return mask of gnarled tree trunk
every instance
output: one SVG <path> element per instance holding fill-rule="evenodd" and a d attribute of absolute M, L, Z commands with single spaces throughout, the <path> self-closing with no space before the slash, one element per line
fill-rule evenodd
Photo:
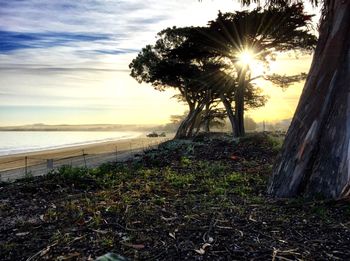
<path fill-rule="evenodd" d="M 189 112 L 185 119 L 181 122 L 179 127 L 178 128 L 174 138 L 177 139 L 179 139 L 186 138 L 187 134 L 188 127 L 190 122 L 191 116 L 194 112 L 195 108 L 194 104 L 190 104 L 189 102 Z"/>
<path fill-rule="evenodd" d="M 329 9 L 327 18 L 321 22 L 319 43 L 316 48 L 311 68 L 295 114 L 288 132 L 281 152 L 274 168 L 268 191 L 272 195 L 278 197 L 292 197 L 300 195 L 311 196 L 321 195 L 327 198 L 341 198 L 350 196 L 350 1 L 330 0 L 327 5 Z"/>
<path fill-rule="evenodd" d="M 205 108 L 206 106 L 205 111 L 205 118 L 204 127 L 204 131 L 208 133 L 210 132 L 210 104 L 211 103 L 207 102 Z"/>
<path fill-rule="evenodd" d="M 236 131 L 236 125 L 235 116 L 232 109 L 231 104 L 226 98 L 223 93 L 222 95 L 221 93 L 220 98 L 224 106 L 228 117 L 231 124 L 232 132 L 235 137 L 237 136 Z"/>
<path fill-rule="evenodd" d="M 195 127 L 195 123 L 197 118 L 199 114 L 203 109 L 204 105 L 202 102 L 197 104 L 197 106 L 193 105 L 192 103 L 189 107 L 189 112 L 185 119 L 182 121 L 176 133 L 174 138 L 177 139 L 183 139 L 188 138 L 193 136 L 193 131 Z"/>
<path fill-rule="evenodd" d="M 239 74 L 239 79 L 237 89 L 235 96 L 235 127 L 236 125 L 235 137 L 241 137 L 245 135 L 244 120 L 244 96 L 246 81 L 246 69 L 242 68 Z"/>
<path fill-rule="evenodd" d="M 188 138 L 193 136 L 193 131 L 195 127 L 197 119 L 199 115 L 202 111 L 204 107 L 205 104 L 204 103 L 200 103 L 196 108 L 194 111 L 195 112 L 191 115 L 190 122 L 187 133 L 187 136 Z"/>

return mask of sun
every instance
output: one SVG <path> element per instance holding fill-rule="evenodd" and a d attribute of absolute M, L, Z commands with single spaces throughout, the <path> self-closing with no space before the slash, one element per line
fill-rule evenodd
<path fill-rule="evenodd" d="M 248 65 L 249 67 L 255 64 L 255 55 L 253 51 L 248 49 L 246 49 L 241 51 L 237 54 L 238 62 L 241 66 L 247 67 Z"/>

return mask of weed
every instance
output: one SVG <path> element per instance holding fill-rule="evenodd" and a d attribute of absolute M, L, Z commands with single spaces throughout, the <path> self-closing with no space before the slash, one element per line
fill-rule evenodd
<path fill-rule="evenodd" d="M 17 246 L 17 244 L 13 243 L 8 242 L 10 243 L 5 243 L 1 245 L 0 246 L 0 250 L 3 249 L 5 251 L 10 251 L 16 248 Z"/>
<path fill-rule="evenodd" d="M 162 205 L 166 202 L 166 198 L 164 197 L 155 196 L 153 199 L 153 203 L 157 205 Z"/>
<path fill-rule="evenodd" d="M 226 181 L 235 185 L 238 185 L 246 183 L 246 179 L 245 175 L 243 175 L 240 173 L 236 172 L 232 172 L 232 173 L 228 175 L 225 177 Z"/>
<path fill-rule="evenodd" d="M 186 187 L 195 181 L 195 175 L 194 175 L 190 173 L 185 173 L 181 174 L 176 172 L 174 172 L 168 168 L 165 172 L 165 178 L 173 187 L 178 188 L 182 188 Z"/>
<path fill-rule="evenodd" d="M 45 215 L 45 219 L 46 218 L 50 221 L 54 221 L 58 219 L 58 214 L 56 210 L 57 209 L 51 208 L 50 208 L 46 211 Z"/>
<path fill-rule="evenodd" d="M 69 165 L 64 165 L 57 170 L 58 175 L 66 180 L 77 181 L 78 181 L 87 176 L 88 174 L 88 169 L 84 168 L 77 167 L 73 167 Z"/>
<path fill-rule="evenodd" d="M 103 237 L 100 241 L 100 242 L 103 247 L 107 247 L 108 248 L 113 247 L 114 243 L 114 237 L 111 235 L 107 235 Z"/>
<path fill-rule="evenodd" d="M 187 158 L 189 157 L 182 156 L 180 160 L 180 162 L 181 166 L 186 167 L 190 166 L 192 162 L 191 159 Z"/>
<path fill-rule="evenodd" d="M 29 182 L 34 180 L 34 177 L 31 171 L 27 172 L 26 171 L 24 178 L 22 179 L 26 182 Z"/>
<path fill-rule="evenodd" d="M 253 190 L 251 187 L 242 185 L 243 186 L 238 186 L 233 188 L 232 191 L 233 193 L 242 197 L 246 197 L 250 196 L 250 195 Z"/>
<path fill-rule="evenodd" d="M 328 220 L 328 210 L 323 206 L 314 206 L 311 210 L 313 214 L 323 220 Z"/>
<path fill-rule="evenodd" d="M 271 147 L 272 149 L 273 150 L 277 152 L 281 150 L 283 144 L 284 138 L 282 137 L 276 137 L 271 135 L 267 135 L 266 137 L 267 141 Z"/>

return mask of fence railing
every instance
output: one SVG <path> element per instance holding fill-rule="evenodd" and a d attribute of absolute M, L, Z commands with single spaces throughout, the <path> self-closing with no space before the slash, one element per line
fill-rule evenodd
<path fill-rule="evenodd" d="M 109 143 L 105 145 L 101 144 L 97 144 L 93 146 L 87 146 L 83 148 L 75 149 L 69 148 L 60 152 L 53 152 L 47 151 L 2 157 L 0 157 L 0 181 L 9 181 L 29 176 L 37 176 L 44 175 L 53 170 L 61 167 L 65 165 L 90 168 L 96 167 L 103 163 L 122 161 L 127 159 L 136 153 L 140 153 L 147 149 L 156 148 L 161 143 L 170 139 L 168 138 L 145 138 L 129 141 L 119 141 L 114 144 Z"/>

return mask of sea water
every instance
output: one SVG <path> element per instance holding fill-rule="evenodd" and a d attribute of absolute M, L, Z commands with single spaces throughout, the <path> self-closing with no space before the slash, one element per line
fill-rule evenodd
<path fill-rule="evenodd" d="M 40 151 L 42 150 L 77 146 L 81 145 L 98 143 L 108 141 L 115 141 L 124 139 L 135 138 L 142 134 L 138 132 L 114 131 L 0 131 L 0 156 L 9 155 L 26 152 Z"/>

